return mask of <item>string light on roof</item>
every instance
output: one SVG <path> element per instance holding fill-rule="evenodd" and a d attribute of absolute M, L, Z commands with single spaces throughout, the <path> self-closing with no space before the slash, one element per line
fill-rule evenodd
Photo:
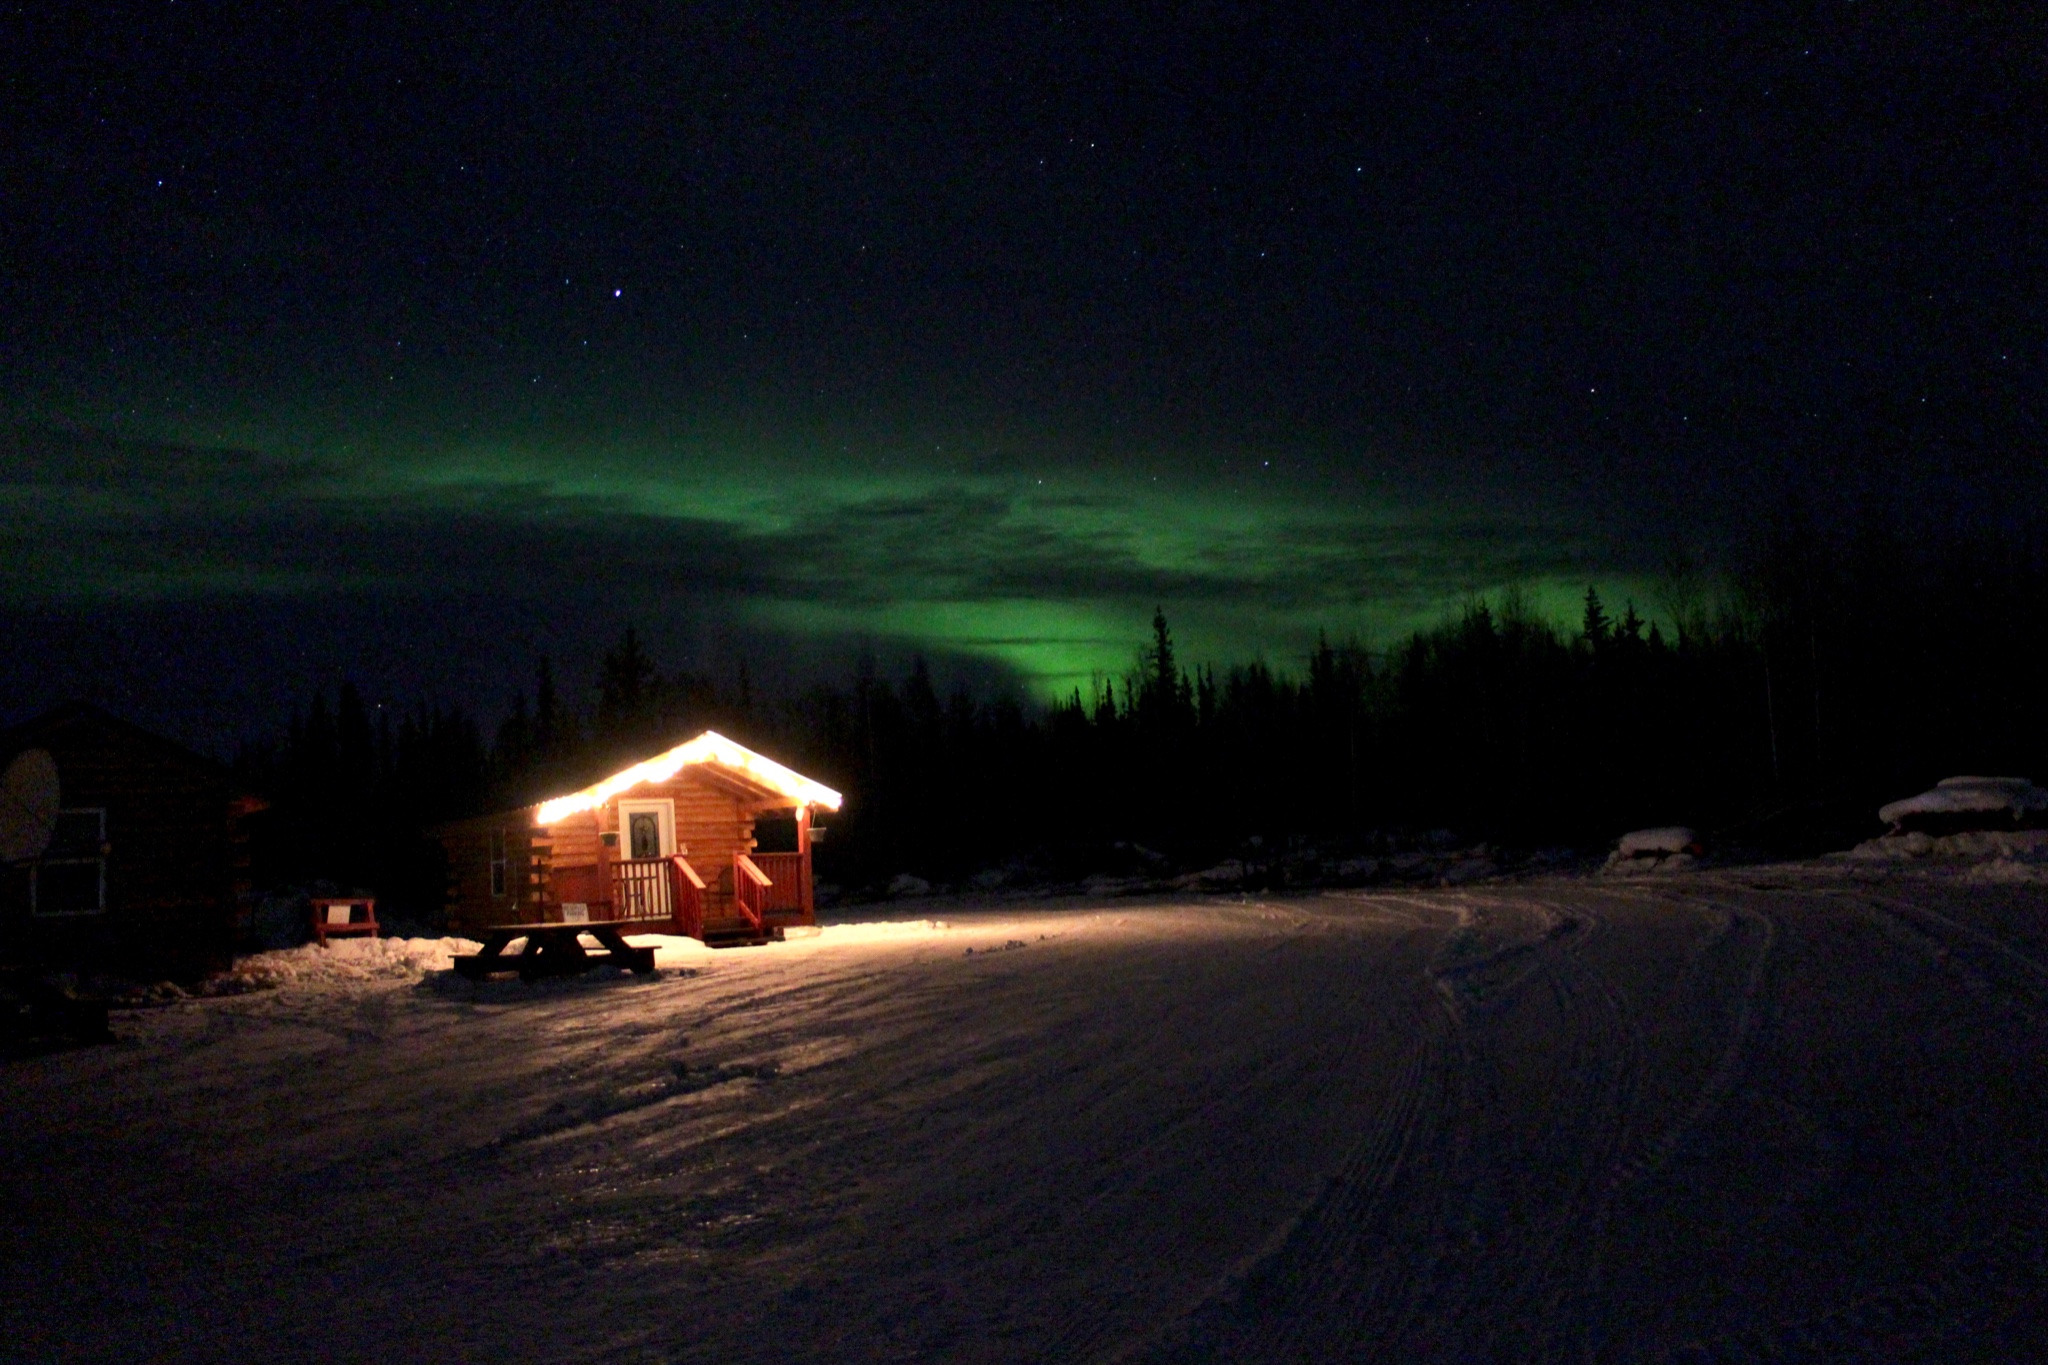
<path fill-rule="evenodd" d="M 549 826 L 568 816 L 600 806 L 613 797 L 642 784 L 667 781 L 688 766 L 707 763 L 743 773 L 758 784 L 802 807 L 814 805 L 837 811 L 843 799 L 840 793 L 709 730 L 666 752 L 632 766 L 584 790 L 543 802 L 536 813 L 536 823 Z"/>

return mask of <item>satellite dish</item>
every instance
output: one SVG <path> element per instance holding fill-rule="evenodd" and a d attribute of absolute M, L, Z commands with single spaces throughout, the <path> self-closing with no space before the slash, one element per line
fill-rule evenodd
<path fill-rule="evenodd" d="M 32 749 L 16 755 L 0 777 L 0 862 L 15 863 L 39 858 L 48 845 L 55 829 L 60 803 L 59 775 L 56 763 L 48 750 Z"/>

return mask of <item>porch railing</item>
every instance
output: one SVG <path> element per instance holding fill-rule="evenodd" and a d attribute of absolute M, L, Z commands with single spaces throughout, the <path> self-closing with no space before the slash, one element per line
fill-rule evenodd
<path fill-rule="evenodd" d="M 621 920 L 673 919 L 678 933 L 701 938 L 706 884 L 684 857 L 679 856 L 621 860 L 612 863 L 613 914 Z"/>
<path fill-rule="evenodd" d="M 611 915 L 618 920 L 672 919 L 679 934 L 702 938 L 709 886 L 686 858 L 678 855 L 664 858 L 621 859 L 611 863 Z M 734 854 L 732 889 L 734 913 L 758 931 L 768 923 L 803 922 L 807 909 L 804 857 L 799 853 Z"/>
<path fill-rule="evenodd" d="M 682 855 L 673 855 L 668 861 L 670 865 L 672 902 L 677 929 L 680 934 L 701 939 L 703 935 L 704 901 L 706 883 Z"/>
<path fill-rule="evenodd" d="M 660 857 L 616 861 L 611 864 L 614 916 L 619 919 L 636 920 L 668 918 L 673 914 L 669 861 Z"/>
<path fill-rule="evenodd" d="M 756 852 L 750 857 L 770 880 L 770 885 L 763 891 L 763 913 L 779 917 L 790 914 L 802 915 L 807 908 L 804 881 L 804 854 L 797 852 L 767 853 Z"/>
<path fill-rule="evenodd" d="M 761 930 L 768 894 L 773 885 L 771 880 L 747 853 L 734 854 L 733 896 L 735 906 L 756 931 Z"/>

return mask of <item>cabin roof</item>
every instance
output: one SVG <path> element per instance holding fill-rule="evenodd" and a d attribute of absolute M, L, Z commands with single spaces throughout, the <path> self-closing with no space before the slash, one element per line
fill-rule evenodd
<path fill-rule="evenodd" d="M 22 750 L 52 744 L 68 731 L 98 729 L 185 766 L 213 775 L 226 776 L 227 769 L 220 762 L 117 716 L 90 702 L 75 700 L 61 704 L 16 725 L 0 729 L 0 761 Z"/>
<path fill-rule="evenodd" d="M 537 824 L 549 825 L 577 812 L 593 809 L 643 783 L 668 781 L 688 767 L 700 767 L 710 776 L 764 803 L 820 806 L 835 811 L 841 806 L 842 794 L 708 729 L 693 739 L 614 774 L 583 790 L 541 802 L 536 813 Z"/>

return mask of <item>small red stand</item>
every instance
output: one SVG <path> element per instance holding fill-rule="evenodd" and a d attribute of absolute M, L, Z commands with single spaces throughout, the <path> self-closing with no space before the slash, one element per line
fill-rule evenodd
<path fill-rule="evenodd" d="M 357 935 L 376 937 L 379 931 L 374 912 L 375 899 L 366 897 L 311 898 L 313 929 L 315 940 L 324 947 L 330 937 Z"/>

